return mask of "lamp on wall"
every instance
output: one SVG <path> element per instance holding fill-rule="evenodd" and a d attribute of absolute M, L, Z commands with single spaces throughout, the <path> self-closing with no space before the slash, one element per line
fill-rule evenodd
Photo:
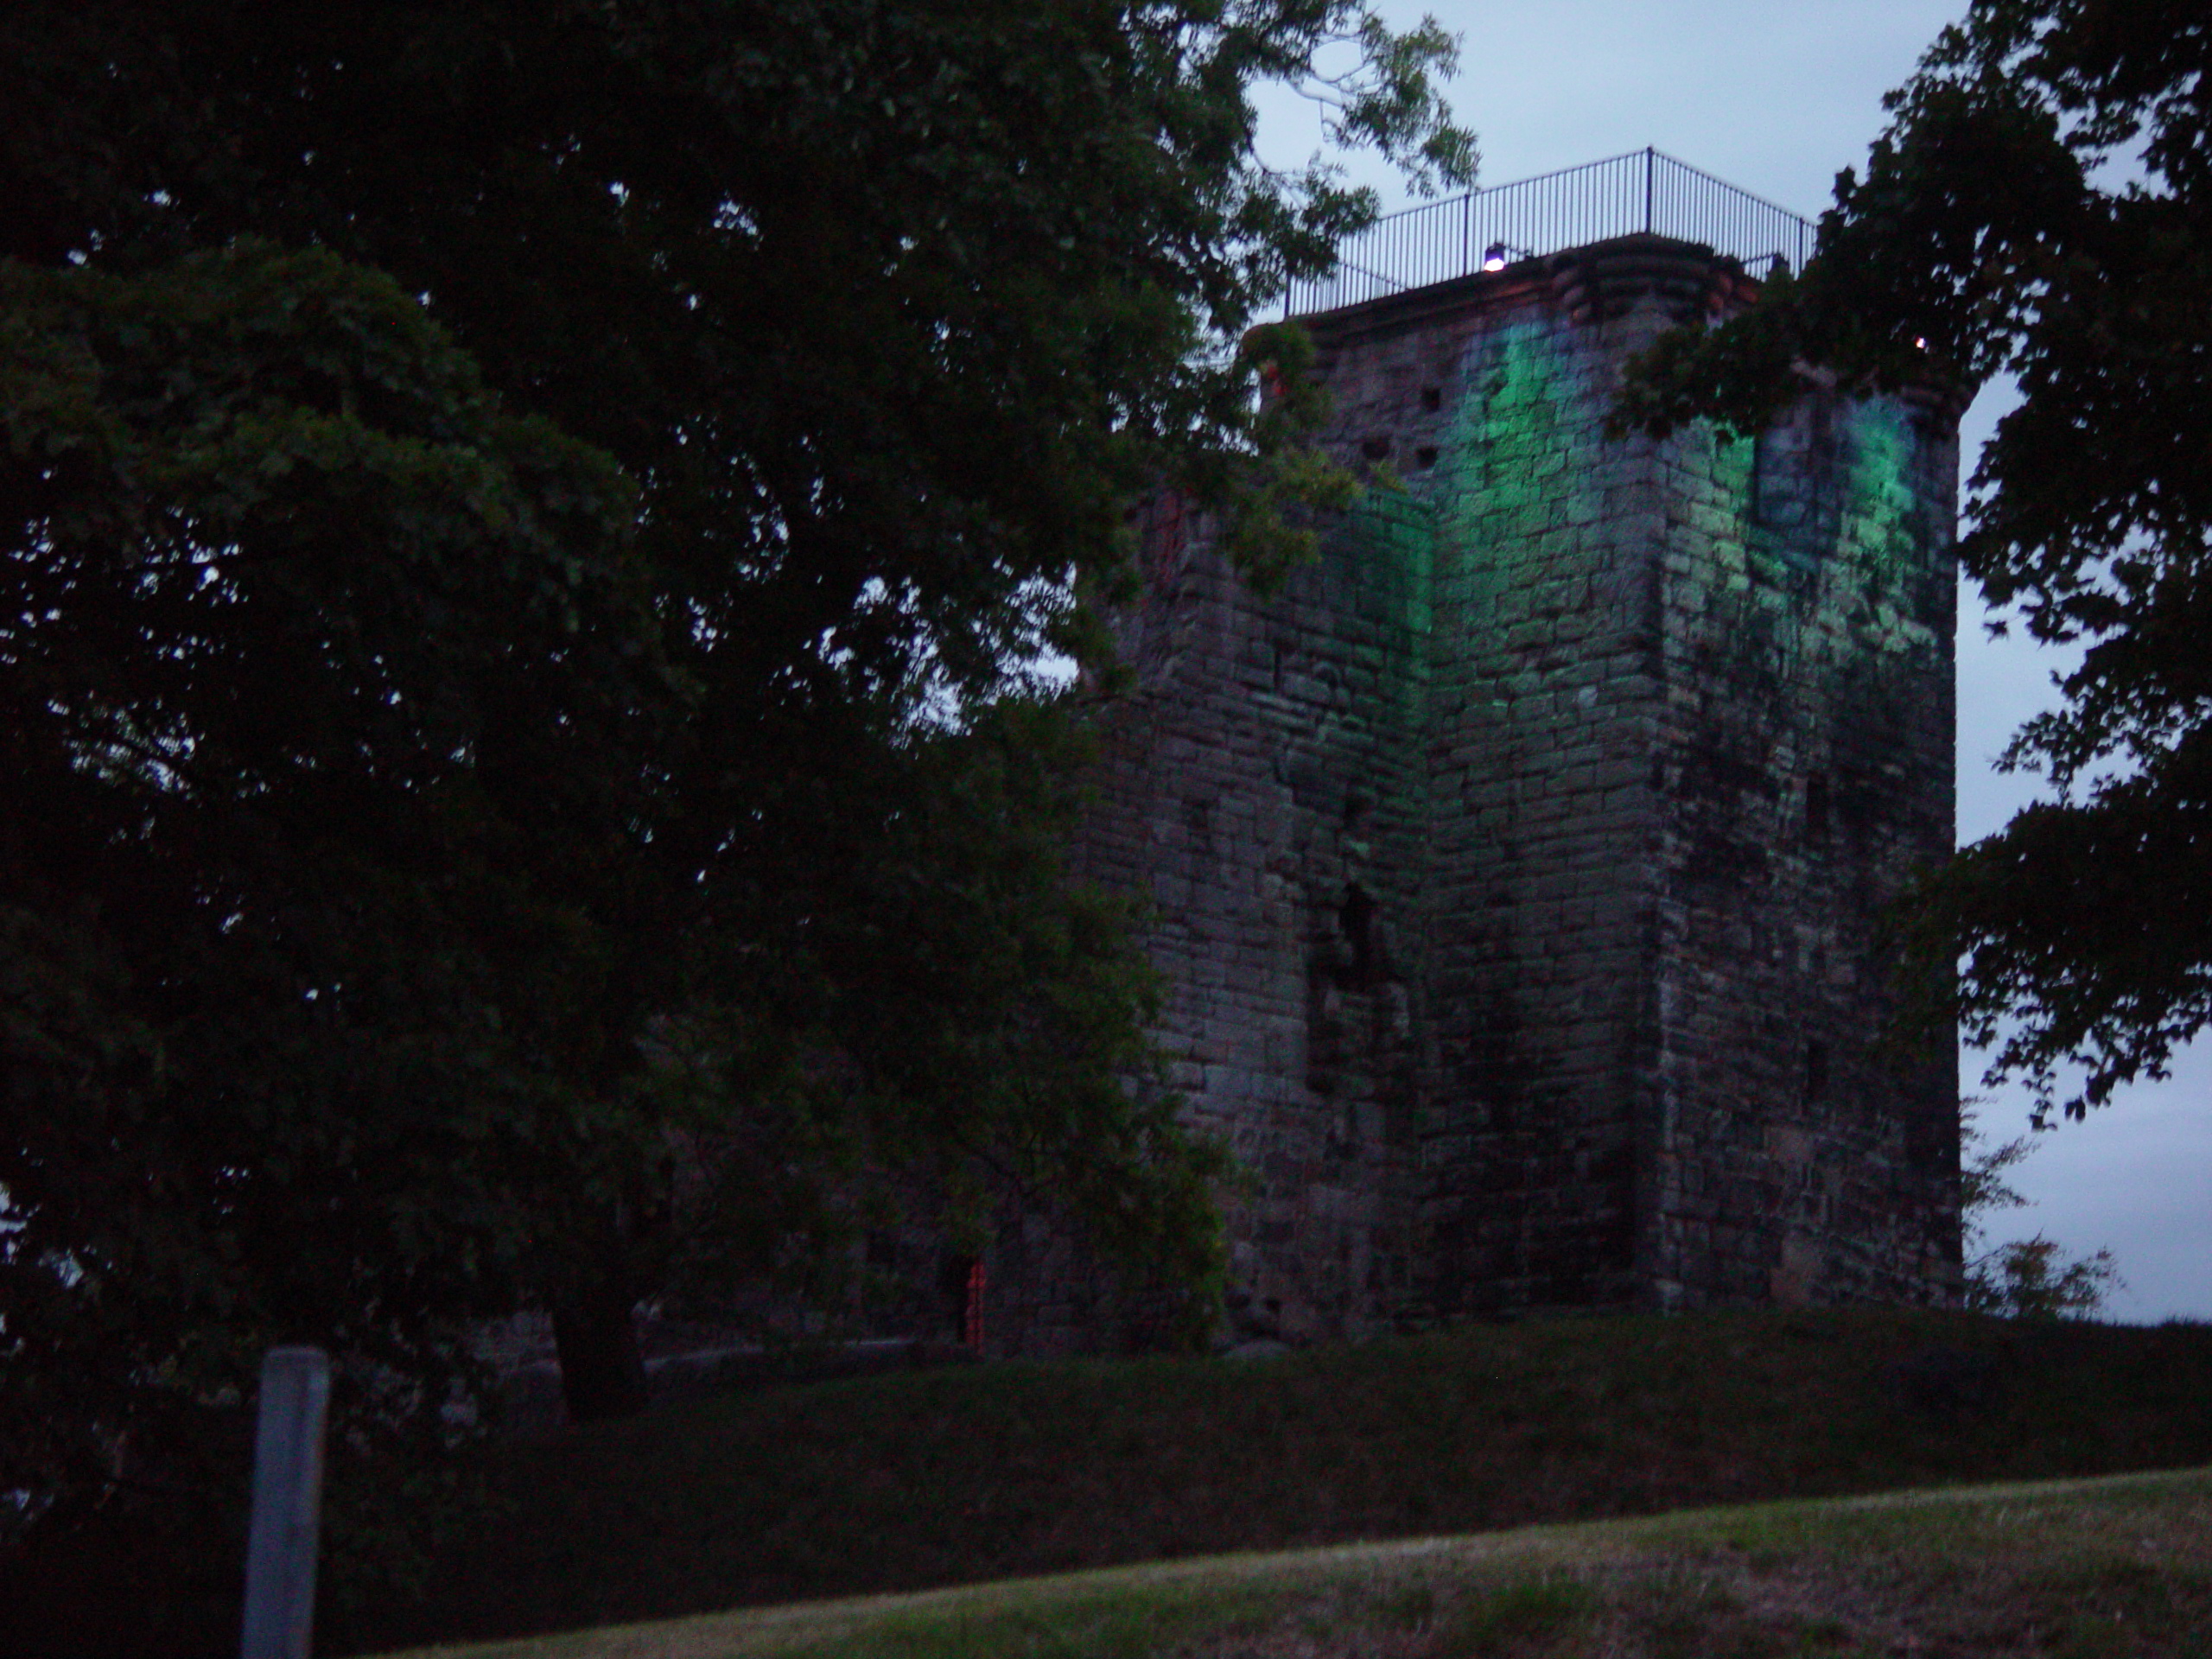
<path fill-rule="evenodd" d="M 1531 251 L 1499 240 L 1491 244 L 1485 250 L 1480 267 L 1485 273 L 1503 270 L 1512 260 L 1534 257 Z"/>

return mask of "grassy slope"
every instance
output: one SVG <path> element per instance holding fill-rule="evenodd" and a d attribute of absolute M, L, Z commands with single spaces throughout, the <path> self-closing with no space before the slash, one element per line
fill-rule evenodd
<path fill-rule="evenodd" d="M 2212 1328 L 2021 1327 L 1955 1316 L 1866 1312 L 1591 1319 L 1491 1327 L 1255 1362 L 1150 1360 L 969 1369 L 730 1397 L 501 1449 L 486 1467 L 493 1500 L 438 1552 L 445 1573 L 419 1607 L 392 1607 L 347 1633 L 356 1647 L 574 1628 L 768 1602 L 884 1592 L 1230 1551 L 1463 1532 L 1752 1500 L 2212 1463 Z M 1598 1619 L 1613 1592 L 1592 1591 L 1585 1613 Z"/>
<path fill-rule="evenodd" d="M 469 1659 L 997 1659 L 1008 1654 L 1114 1659 L 1169 1653 L 1251 1659 L 1360 1655 L 1365 1659 L 1555 1659 L 1595 1653 L 1763 1659 L 1796 1656 L 2171 1655 L 2212 1655 L 2212 1471 L 1955 1491 L 1951 1493 L 1701 1510 L 1661 1518 L 1180 1563 L 594 1630 L 467 1650 Z"/>

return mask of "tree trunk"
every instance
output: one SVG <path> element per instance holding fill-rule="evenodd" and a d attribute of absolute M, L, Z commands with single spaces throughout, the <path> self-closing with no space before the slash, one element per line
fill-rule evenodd
<path fill-rule="evenodd" d="M 632 1416 L 643 1410 L 647 1400 L 645 1372 L 633 1316 L 634 1303 L 618 1275 L 610 1275 L 564 1300 L 553 1309 L 553 1325 L 563 1399 L 569 1421 L 580 1423 Z"/>

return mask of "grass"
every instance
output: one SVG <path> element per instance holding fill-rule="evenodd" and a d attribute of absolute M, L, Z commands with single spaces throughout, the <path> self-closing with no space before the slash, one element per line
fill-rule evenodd
<path fill-rule="evenodd" d="M 607 1425 L 490 1446 L 470 1467 L 475 1496 L 438 1507 L 427 1578 L 397 1592 L 346 1572 L 365 1553 L 336 1536 L 327 1552 L 321 1644 L 333 1654 L 640 1624 L 752 1606 L 813 1603 L 802 1622 L 863 1597 L 991 1584 L 961 1617 L 1018 1618 L 1032 1593 L 1000 1584 L 1143 1563 L 1144 1595 L 1099 1602 L 1090 1635 L 1005 1637 L 1009 1653 L 1153 1652 L 1201 1641 L 1224 1591 L 1220 1557 L 1470 1534 L 1535 1537 L 1526 1529 L 1737 1504 L 2212 1465 L 2212 1326 L 2039 1325 L 1893 1309 L 1573 1319 L 1481 1326 L 1252 1361 L 1154 1358 L 964 1367 L 721 1396 Z M 1669 1577 L 1536 1579 L 1499 1586 L 1497 1605 L 1392 1571 L 1406 1634 L 1376 1653 L 1604 1653 L 1625 1597 L 1701 1633 L 1730 1619 L 1765 1632 L 1790 1594 L 1824 1607 L 1816 1560 L 1798 1559 L 1781 1588 L 1761 1579 L 1757 1560 L 1721 1553 Z M 235 1652 L 236 1560 L 200 1565 L 200 1614 L 150 1566 L 124 1575 L 103 1556 L 73 1562 L 60 1551 L 0 1576 L 26 1654 Z M 232 1626 L 216 1637 L 71 1639 L 100 1612 L 143 1603 L 180 1633 Z M 1263 1645 L 1191 1649 L 1228 1655 L 1300 1651 L 1273 1624 Z M 1693 1651 L 1655 1625 L 1621 1653 Z M 334 1465 L 333 1516 L 365 1512 Z M 1800 1649 L 1822 1654 L 1817 1613 L 1805 1612 Z M 1767 1634 L 1745 1635 L 1742 1654 L 1785 1653 Z M 1741 1605 L 1725 1617 L 1699 1598 Z"/>
<path fill-rule="evenodd" d="M 2016 1325 L 1955 1314 L 1830 1311 L 1574 1319 L 1489 1326 L 1252 1361 L 1146 1359 L 966 1368 L 734 1396 L 502 1448 L 485 1467 L 489 1496 L 439 1555 L 450 1567 L 412 1607 L 385 1606 L 340 1634 L 353 1649 L 580 1627 L 764 1604 L 921 1589 L 1129 1563 L 1656 1513 L 1708 1504 L 2212 1464 L 2212 1328 Z"/>
<path fill-rule="evenodd" d="M 2212 1471 L 1961 1489 L 1939 1493 L 1707 1510 L 1661 1517 L 1113 1569 L 960 1589 L 740 1612 L 437 1651 L 445 1659 L 1126 1659 L 1172 1653 L 1198 1659 L 1306 1659 L 1351 1654 L 1384 1659 L 1550 1659 L 1551 1656 L 1615 1654 L 1666 1659 L 1788 1659 L 1792 1656 L 2037 1654 L 2074 1659 L 2122 1655 L 2212 1656 Z"/>

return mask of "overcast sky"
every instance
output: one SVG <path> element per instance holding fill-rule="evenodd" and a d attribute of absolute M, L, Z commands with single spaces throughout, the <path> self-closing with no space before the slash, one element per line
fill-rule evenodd
<path fill-rule="evenodd" d="M 1461 69 L 1451 89 L 1456 112 L 1478 135 L 1482 183 L 1491 186 L 1650 145 L 1811 218 L 1827 205 L 1836 171 L 1859 164 L 1883 122 L 1881 94 L 1904 79 L 1942 26 L 1964 13 L 1964 0 L 1433 0 L 1428 5 L 1386 2 L 1383 10 L 1402 25 L 1428 10 L 1464 39 Z M 2074 1252 L 2111 1247 L 2130 1288 L 2113 1299 L 2112 1315 L 2132 1321 L 2212 1317 L 2212 1057 L 2189 1053 L 2170 1082 L 2129 1090 L 2088 1120 L 2038 1137 L 2037 1151 L 2012 1178 L 2036 1207 L 1999 1220 L 2000 1237 L 2044 1232 Z M 2035 779 L 1996 775 L 1989 762 L 2021 722 L 2052 699 L 2049 680 L 2058 659 L 2023 642 L 1990 643 L 1978 592 L 1961 588 L 1959 640 L 1959 836 L 1963 842 L 1993 831 L 2032 792 Z M 1319 144 L 1318 112 L 1287 97 L 1269 105 L 1269 140 L 1278 162 L 1299 161 Z M 1982 1127 L 1999 1140 L 2025 1133 L 2026 1101 L 2018 1094 L 1993 1097 L 1981 1109 Z M 1969 412 L 1964 430 L 1967 464 L 2001 409 L 2002 391 L 1992 390 Z M 1380 168 L 1355 169 L 1383 189 L 1387 207 L 1406 199 Z M 1980 1066 L 1970 1052 L 1963 1067 L 1967 1092 L 1978 1094 Z"/>

